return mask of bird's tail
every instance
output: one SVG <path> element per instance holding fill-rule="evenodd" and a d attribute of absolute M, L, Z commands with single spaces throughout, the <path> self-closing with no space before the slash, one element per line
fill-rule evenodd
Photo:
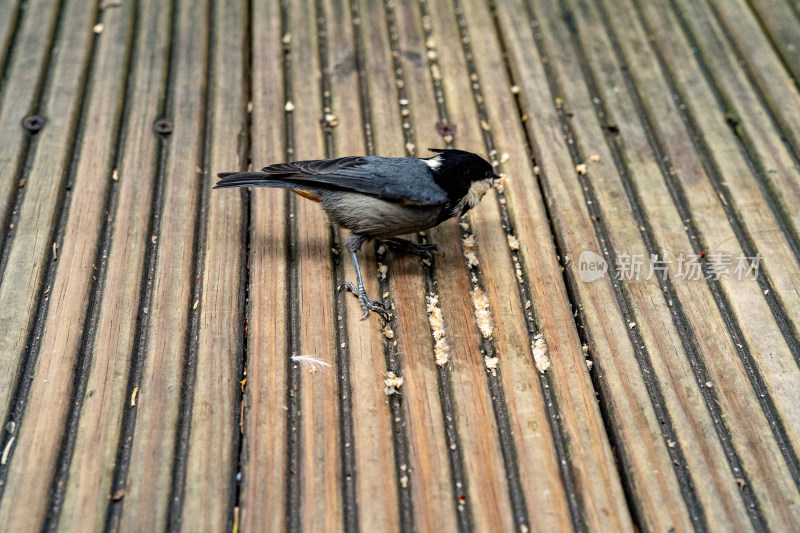
<path fill-rule="evenodd" d="M 280 180 L 276 180 L 274 175 L 270 175 L 263 172 L 225 172 L 217 175 L 221 179 L 215 184 L 214 189 L 221 188 L 246 187 L 292 188 L 297 186 Z"/>

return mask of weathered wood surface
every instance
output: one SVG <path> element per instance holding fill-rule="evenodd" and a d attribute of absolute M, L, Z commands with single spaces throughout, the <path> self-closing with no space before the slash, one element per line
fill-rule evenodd
<path fill-rule="evenodd" d="M 19 530 L 339 531 L 794 530 L 800 528 L 800 172 L 799 8 L 794 1 L 478 0 L 244 2 L 77 2 L 0 1 L 0 27 L 0 375 L 0 525 Z M 362 154 L 427 156 L 427 148 L 448 146 L 482 153 L 508 178 L 503 192 L 491 192 L 470 215 L 411 238 L 440 243 L 446 254 L 430 263 L 368 243 L 358 254 L 368 293 L 392 306 L 390 322 L 362 317 L 356 299 L 336 286 L 355 277 L 340 231 L 331 229 L 319 206 L 281 190 L 211 190 L 217 172 L 287 160 Z M 584 282 L 586 250 L 608 262 L 605 276 Z M 735 279 L 737 257 L 759 257 L 758 279 Z M 640 276 L 617 278 L 618 266 L 633 257 L 642 260 Z M 687 279 L 681 257 L 698 256 L 698 279 Z M 38 134 L 22 129 L 28 114 L 48 119 Z M 315 371 L 290 357 L 316 356 L 330 365 Z M 731 256 L 729 276 L 713 276 L 720 253 Z M 383 392 L 388 373 L 404 378 L 397 395 Z M 650 276 L 651 256 L 672 262 Z"/>

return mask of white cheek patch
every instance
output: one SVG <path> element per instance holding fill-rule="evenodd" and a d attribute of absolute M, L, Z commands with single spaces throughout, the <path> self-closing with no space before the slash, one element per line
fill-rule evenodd
<path fill-rule="evenodd" d="M 435 170 L 442 166 L 441 156 L 435 156 L 435 157 L 428 159 L 421 160 L 433 170 Z"/>
<path fill-rule="evenodd" d="M 463 212 L 476 206 L 490 187 L 490 180 L 480 180 L 472 183 L 468 191 L 457 205 L 453 211 L 454 215 L 452 216 L 460 216 Z"/>
<path fill-rule="evenodd" d="M 482 181 L 473 182 L 471 186 L 467 195 L 467 201 L 470 208 L 475 207 L 480 201 L 483 196 L 488 190 L 490 186 L 488 180 L 480 180 Z"/>

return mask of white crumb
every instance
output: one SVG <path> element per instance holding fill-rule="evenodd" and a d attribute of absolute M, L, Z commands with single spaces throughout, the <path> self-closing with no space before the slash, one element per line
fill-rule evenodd
<path fill-rule="evenodd" d="M 382 280 L 386 279 L 386 277 L 388 270 L 388 266 L 381 263 L 378 263 L 378 273 L 380 277 L 381 281 Z"/>
<path fill-rule="evenodd" d="M 476 248 L 475 239 L 474 235 L 470 234 L 463 238 L 462 241 L 464 249 L 464 256 L 467 260 L 469 266 L 472 267 L 477 266 L 479 263 L 476 253 Z"/>
<path fill-rule="evenodd" d="M 395 394 L 399 394 L 399 387 L 403 386 L 404 379 L 403 377 L 397 376 L 392 372 L 388 372 L 384 381 L 385 386 L 384 393 L 388 396 Z"/>
<path fill-rule="evenodd" d="M 491 372 L 493 376 L 496 376 L 496 372 L 499 361 L 499 357 L 484 357 L 485 363 L 487 370 Z"/>
<path fill-rule="evenodd" d="M 472 296 L 477 324 L 484 338 L 490 338 L 493 333 L 493 326 L 491 313 L 489 309 L 489 299 L 479 287 L 472 290 Z"/>
<path fill-rule="evenodd" d="M 508 244 L 511 250 L 515 250 L 513 251 L 519 250 L 520 244 L 518 240 L 514 235 L 508 234 L 507 237 Z"/>
<path fill-rule="evenodd" d="M 585 361 L 587 368 L 588 371 L 591 371 L 593 367 L 593 361 L 590 359 L 585 359 Z"/>
<path fill-rule="evenodd" d="M 446 365 L 449 360 L 449 347 L 444 337 L 445 332 L 442 309 L 438 307 L 438 296 L 427 295 L 427 307 L 429 323 L 431 328 L 435 343 L 434 347 L 435 363 L 441 367 Z"/>
<path fill-rule="evenodd" d="M 580 164 L 576 165 L 575 169 L 578 174 L 586 174 L 587 170 L 587 166 L 584 162 Z"/>
<path fill-rule="evenodd" d="M 294 104 L 290 101 L 287 101 L 285 105 L 285 111 L 290 112 L 292 112 L 295 108 Z"/>
<path fill-rule="evenodd" d="M 531 347 L 535 365 L 538 371 L 542 374 L 551 367 L 551 361 L 548 354 L 548 350 L 546 342 L 542 334 L 537 334 L 532 342 Z"/>

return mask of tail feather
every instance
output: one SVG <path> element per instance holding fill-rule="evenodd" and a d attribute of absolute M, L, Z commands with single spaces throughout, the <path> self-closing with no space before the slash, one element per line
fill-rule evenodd
<path fill-rule="evenodd" d="M 276 180 L 274 175 L 269 175 L 263 172 L 225 172 L 217 175 L 221 179 L 215 184 L 214 189 L 223 188 L 248 187 L 291 188 L 296 186 L 280 180 Z"/>

